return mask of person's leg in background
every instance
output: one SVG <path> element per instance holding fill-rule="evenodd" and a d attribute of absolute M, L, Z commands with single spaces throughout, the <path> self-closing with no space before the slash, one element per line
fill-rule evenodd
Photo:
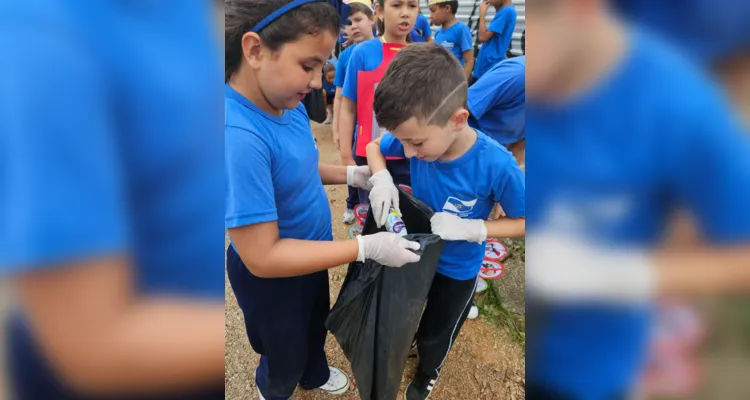
<path fill-rule="evenodd" d="M 415 376 L 407 388 L 406 393 L 406 400 L 425 400 L 436 384 L 443 364 L 469 312 L 476 285 L 476 278 L 459 281 L 437 273 L 434 279 L 428 295 L 428 301 L 420 322 L 417 334 L 417 349 L 419 357 L 419 362 Z"/>
<path fill-rule="evenodd" d="M 401 185 L 405 185 L 411 187 L 410 170 L 410 163 L 409 159 L 405 159 L 401 160 L 386 160 L 386 168 L 389 172 L 393 178 L 394 183 L 396 186 Z"/>

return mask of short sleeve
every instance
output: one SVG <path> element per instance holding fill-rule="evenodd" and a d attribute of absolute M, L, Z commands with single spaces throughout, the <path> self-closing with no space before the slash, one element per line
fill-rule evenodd
<path fill-rule="evenodd" d="M 495 16 L 490 23 L 488 29 L 496 34 L 502 34 L 506 25 L 510 22 L 509 20 L 512 14 L 510 11 L 504 10 Z"/>
<path fill-rule="evenodd" d="M 268 144 L 256 134 L 243 129 L 227 126 L 225 139 L 226 189 L 225 224 L 227 229 L 277 220 L 277 214 L 272 177 L 271 149 Z"/>
<path fill-rule="evenodd" d="M 334 85 L 337 87 L 343 87 L 347 70 L 349 58 L 351 54 L 353 47 L 348 48 L 342 53 L 336 66 L 336 74 L 334 80 Z"/>
<path fill-rule="evenodd" d="M 459 35 L 460 35 L 459 41 L 461 53 L 470 50 L 473 48 L 471 41 L 472 39 L 471 33 L 467 25 L 462 25 Z"/>
<path fill-rule="evenodd" d="M 4 49 L 0 63 L 0 185 L 0 274 L 15 273 L 93 256 L 126 251 L 129 244 L 128 209 L 125 203 L 123 170 L 112 94 L 107 70 L 94 50 L 86 46 L 87 41 L 67 33 L 64 23 L 56 24 L 55 30 L 34 29 L 29 21 L 0 24 L 0 48 Z"/>
<path fill-rule="evenodd" d="M 518 218 L 525 217 L 525 176 L 515 160 L 511 158 L 495 179 L 493 186 L 493 200 L 500 204 L 506 215 L 511 218 Z"/>
<path fill-rule="evenodd" d="M 500 106 L 504 100 L 510 101 L 517 98 L 525 93 L 525 74 L 516 69 L 515 65 L 501 62 L 498 66 L 484 74 L 476 83 L 469 88 L 468 93 L 468 108 L 473 118 L 480 119 L 487 112 L 491 109 Z"/>
<path fill-rule="evenodd" d="M 385 133 L 382 137 L 380 144 L 381 153 L 387 157 L 405 157 L 404 147 L 401 142 L 390 133 Z"/>
<path fill-rule="evenodd" d="M 356 103 L 357 100 L 358 78 L 358 72 L 364 69 L 364 51 L 362 51 L 363 47 L 357 46 L 352 52 L 347 63 L 346 74 L 343 85 L 342 94 Z"/>
<path fill-rule="evenodd" d="M 679 196 L 677 200 L 680 205 L 686 205 L 696 219 L 704 235 L 713 243 L 750 243 L 750 139 L 732 115 L 728 105 L 706 105 L 706 100 L 713 102 L 714 96 L 701 96 L 700 112 L 691 114 L 695 116 L 682 131 L 684 138 L 671 141 L 674 151 L 667 161 L 671 180 L 676 186 Z"/>

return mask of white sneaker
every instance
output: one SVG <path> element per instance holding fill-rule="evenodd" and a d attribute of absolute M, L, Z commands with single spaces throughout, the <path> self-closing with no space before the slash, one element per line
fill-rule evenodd
<path fill-rule="evenodd" d="M 477 318 L 479 316 L 479 312 L 477 307 L 476 306 L 472 306 L 469 313 L 468 314 L 467 319 L 473 320 Z"/>
<path fill-rule="evenodd" d="M 326 392 L 330 395 L 339 395 L 344 393 L 348 390 L 349 386 L 349 378 L 344 372 L 337 368 L 329 366 L 330 374 L 328 381 L 323 385 L 317 388 Z"/>
<path fill-rule="evenodd" d="M 347 225 L 353 224 L 356 218 L 354 213 L 353 210 L 347 209 L 345 213 L 343 215 L 343 223 Z"/>
<path fill-rule="evenodd" d="M 256 387 L 257 389 L 259 400 L 265 400 L 264 396 L 262 394 L 259 389 L 259 388 Z"/>
<path fill-rule="evenodd" d="M 488 286 L 486 282 L 487 281 L 482 280 L 484 279 L 478 278 L 477 286 L 476 289 L 476 293 L 480 293 L 486 290 L 487 290 Z"/>

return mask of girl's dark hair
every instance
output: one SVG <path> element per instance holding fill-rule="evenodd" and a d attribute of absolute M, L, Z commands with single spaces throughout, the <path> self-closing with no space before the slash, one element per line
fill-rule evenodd
<path fill-rule="evenodd" d="M 383 36 L 385 32 L 385 27 L 384 20 L 380 18 L 377 18 L 377 26 L 378 32 L 380 36 Z M 385 7 L 385 1 L 387 0 L 377 0 L 378 3 L 381 9 L 381 12 L 383 12 Z M 410 43 L 412 42 L 411 37 L 411 31 L 406 37 L 406 42 Z M 420 12 L 421 14 L 421 9 L 417 8 Z"/>
<path fill-rule="evenodd" d="M 328 62 L 324 65 L 323 69 L 323 73 L 326 74 L 330 72 L 335 72 L 336 70 L 336 68 L 333 63 L 329 62 Z"/>
<path fill-rule="evenodd" d="M 316 35 L 327 30 L 337 37 L 339 32 L 339 16 L 335 8 L 327 2 L 315 2 L 303 5 L 288 12 L 260 31 L 259 35 L 264 44 L 272 50 L 278 50 L 283 44 L 297 40 L 303 34 Z M 226 0 L 225 5 L 225 83 L 238 70 L 243 58 L 242 43 L 242 36 L 251 30 L 256 24 L 276 10 L 291 2 L 291 0 Z"/>

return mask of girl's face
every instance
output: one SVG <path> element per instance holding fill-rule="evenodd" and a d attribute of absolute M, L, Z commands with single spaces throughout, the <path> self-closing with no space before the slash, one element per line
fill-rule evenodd
<path fill-rule="evenodd" d="M 266 111 L 278 114 L 284 110 L 296 108 L 301 100 L 313 89 L 318 89 L 322 87 L 322 69 L 334 48 L 337 38 L 332 32 L 322 31 L 317 35 L 303 35 L 296 41 L 284 44 L 276 51 L 272 51 L 261 43 L 250 47 L 250 57 L 246 56 L 246 60 L 255 76 L 256 85 L 268 107 Z"/>
<path fill-rule="evenodd" d="M 414 27 L 418 12 L 418 0 L 385 0 L 382 6 L 378 3 L 380 9 L 379 14 L 384 20 L 386 33 L 395 38 L 406 38 Z"/>

